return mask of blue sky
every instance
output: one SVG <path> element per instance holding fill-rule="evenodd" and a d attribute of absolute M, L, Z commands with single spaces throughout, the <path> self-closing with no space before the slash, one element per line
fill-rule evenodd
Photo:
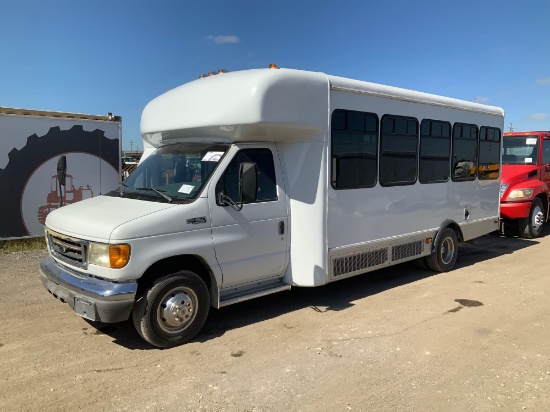
<path fill-rule="evenodd" d="M 161 93 L 197 78 L 199 74 L 222 68 L 231 71 L 265 67 L 273 62 L 282 67 L 316 71 L 504 107 L 506 131 L 512 122 L 515 131 L 550 130 L 550 0 L 377 1 L 308 1 L 167 1 L 1 0 L 0 33 L 2 40 L 0 60 L 0 106 L 94 114 L 112 113 L 123 117 L 123 150 L 143 148 L 139 131 L 141 112 L 148 102 Z"/>

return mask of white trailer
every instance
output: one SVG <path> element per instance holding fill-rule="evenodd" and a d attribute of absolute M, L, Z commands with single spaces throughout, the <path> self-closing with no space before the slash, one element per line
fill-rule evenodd
<path fill-rule="evenodd" d="M 413 259 L 425 259 L 432 270 L 447 271 L 455 265 L 459 243 L 498 229 L 501 138 L 504 112 L 500 108 L 312 72 L 281 69 L 259 69 L 216 75 L 190 82 L 156 98 L 145 107 L 140 127 L 145 142 L 157 149 L 144 155 L 140 164 L 119 189 L 106 195 L 72 205 L 50 214 L 46 222 L 50 255 L 41 264 L 41 277 L 46 288 L 85 318 L 109 323 L 132 318 L 139 335 L 155 346 L 166 347 L 184 343 L 198 334 L 211 307 L 219 307 L 299 286 L 317 286 Z"/>

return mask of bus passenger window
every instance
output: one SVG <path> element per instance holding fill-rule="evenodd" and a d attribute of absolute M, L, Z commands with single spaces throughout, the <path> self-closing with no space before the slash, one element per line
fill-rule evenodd
<path fill-rule="evenodd" d="M 407 185 L 416 183 L 417 172 L 418 121 L 413 118 L 386 115 L 382 119 L 382 123 L 380 147 L 380 182 L 382 186 Z"/>
<path fill-rule="evenodd" d="M 372 187 L 376 184 L 377 178 L 378 119 L 375 114 L 338 109 L 333 112 L 331 124 L 331 154 L 332 158 L 331 183 L 334 189 L 350 189 Z"/>
<path fill-rule="evenodd" d="M 453 145 L 452 166 L 452 180 L 456 181 L 475 180 L 477 172 L 478 146 L 477 134 L 478 130 L 476 125 L 455 123 L 453 127 Z"/>
<path fill-rule="evenodd" d="M 420 148 L 419 171 L 419 179 L 420 183 L 428 183 L 445 182 L 449 180 L 450 174 L 451 124 L 451 123 L 424 119 L 421 124 Z"/>
<path fill-rule="evenodd" d="M 480 131 L 479 154 L 479 167 L 478 176 L 480 180 L 487 180 L 498 179 L 500 172 L 500 152 L 501 132 L 499 128 L 485 127 L 481 127 Z"/>

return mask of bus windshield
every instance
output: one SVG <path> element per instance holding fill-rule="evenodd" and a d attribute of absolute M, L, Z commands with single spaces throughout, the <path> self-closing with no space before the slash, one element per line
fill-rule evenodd
<path fill-rule="evenodd" d="M 229 145 L 223 144 L 201 143 L 178 143 L 159 148 L 144 160 L 121 185 L 120 189 L 109 193 L 108 195 L 137 198 L 150 201 L 164 202 L 187 203 L 197 198 L 220 160 L 228 150 Z"/>
<path fill-rule="evenodd" d="M 504 136 L 503 143 L 503 147 L 502 164 L 513 164 L 518 165 L 523 164 L 536 165 L 538 161 L 538 155 L 539 139 L 537 135 L 519 136 Z"/>

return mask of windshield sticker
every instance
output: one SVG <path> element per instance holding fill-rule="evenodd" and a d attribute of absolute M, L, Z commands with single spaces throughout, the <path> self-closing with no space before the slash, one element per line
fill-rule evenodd
<path fill-rule="evenodd" d="M 191 185 L 184 184 L 179 188 L 178 192 L 186 194 L 190 194 L 194 189 L 195 187 Z"/>
<path fill-rule="evenodd" d="M 208 151 L 204 157 L 203 157 L 201 161 L 216 162 L 218 162 L 223 154 L 224 154 L 224 152 L 212 151 L 209 152 Z"/>
<path fill-rule="evenodd" d="M 526 141 L 526 145 L 536 145 L 537 143 L 537 139 L 535 138 L 527 138 Z"/>
<path fill-rule="evenodd" d="M 532 158 L 525 158 L 525 163 L 532 163 Z"/>

